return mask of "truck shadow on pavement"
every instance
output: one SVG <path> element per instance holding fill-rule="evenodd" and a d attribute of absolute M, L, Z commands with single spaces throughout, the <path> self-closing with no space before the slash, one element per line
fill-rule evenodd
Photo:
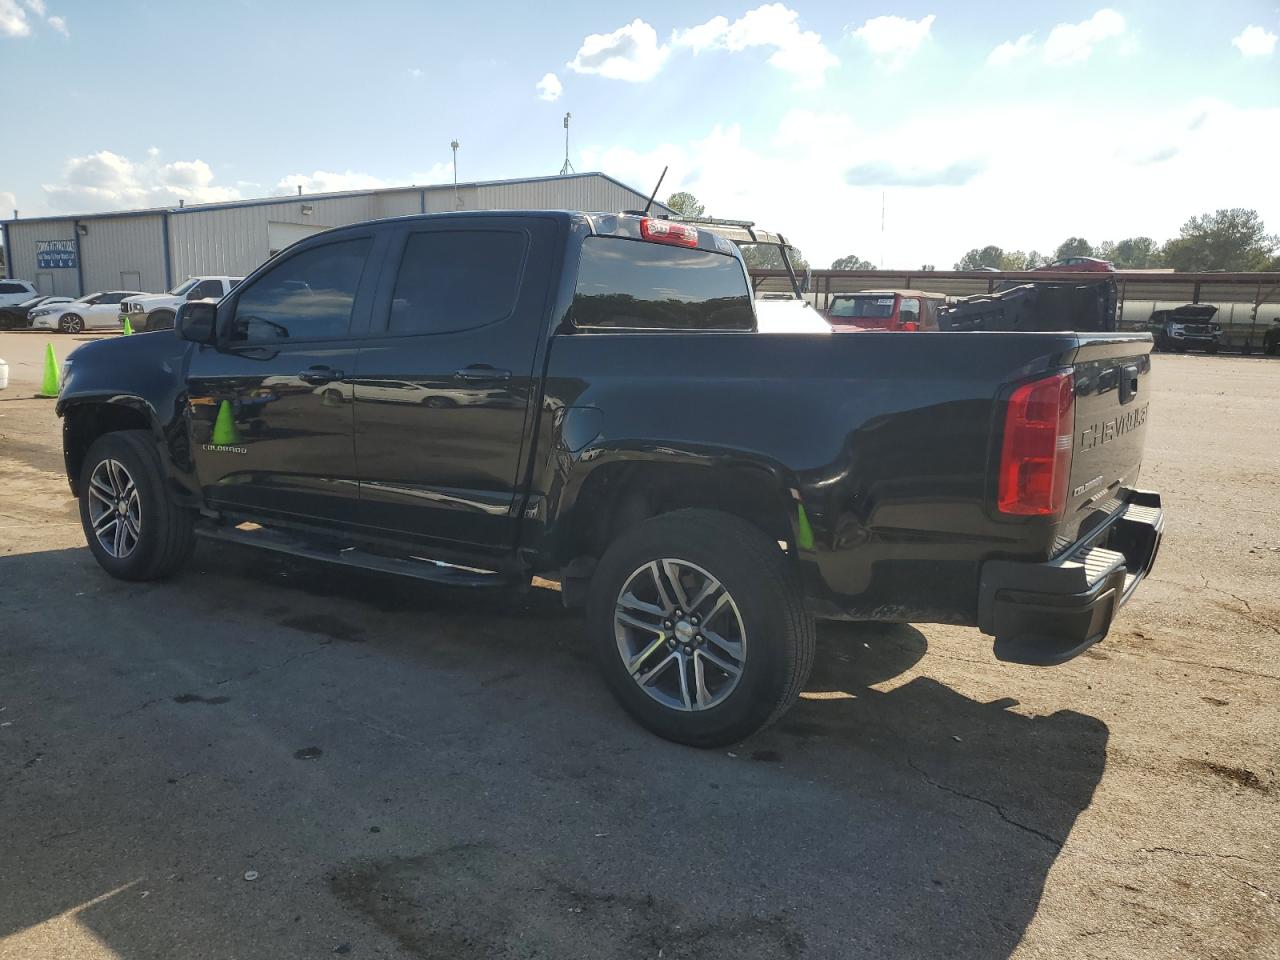
<path fill-rule="evenodd" d="M 775 728 L 729 750 L 699 751 L 668 744 L 635 727 L 607 697 L 586 654 L 580 619 L 564 611 L 554 590 L 486 598 L 206 544 L 190 573 L 166 585 L 119 584 L 99 573 L 84 549 L 0 557 L 0 706 L 16 724 L 0 732 L 0 863 L 6 864 L 0 948 L 58 956 L 59 936 L 90 935 L 119 957 L 385 955 L 462 960 L 496 957 L 633 958 L 961 957 L 994 960 L 1011 956 L 1036 910 L 1047 875 L 1103 774 L 1108 730 L 1099 720 L 1069 711 L 1030 717 L 1009 700 L 983 704 L 930 677 L 925 635 L 908 626 L 822 624 L 815 673 L 802 701 Z M 46 604 L 58 597 L 58 629 L 50 629 Z"/>

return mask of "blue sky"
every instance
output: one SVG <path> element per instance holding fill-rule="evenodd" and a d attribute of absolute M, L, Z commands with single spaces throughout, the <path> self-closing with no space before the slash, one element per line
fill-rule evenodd
<path fill-rule="evenodd" d="M 21 131 L 0 162 L 0 210 L 29 216 L 265 195 L 294 189 L 319 190 L 448 180 L 451 138 L 458 138 L 461 180 L 555 174 L 563 161 L 562 113 L 573 111 L 571 159 L 578 170 L 599 169 L 644 189 L 670 164 L 664 192 L 686 186 L 717 216 L 750 218 L 787 234 L 819 265 L 848 252 L 897 266 L 949 265 L 969 247 L 989 243 L 1045 251 L 1072 233 L 1097 241 L 1144 233 L 1164 240 L 1187 216 L 1220 206 L 1251 206 L 1280 231 L 1280 196 L 1275 173 L 1280 153 L 1280 7 L 1273 2 L 999 3 L 608 3 L 506 4 L 187 2 L 0 0 L 0 72 Z"/>

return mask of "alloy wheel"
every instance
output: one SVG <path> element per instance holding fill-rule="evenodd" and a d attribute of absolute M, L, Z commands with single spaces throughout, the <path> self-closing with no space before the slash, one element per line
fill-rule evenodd
<path fill-rule="evenodd" d="M 125 466 L 115 459 L 104 459 L 97 464 L 91 476 L 88 491 L 89 516 L 93 532 L 103 550 L 114 559 L 123 559 L 132 554 L 140 541 L 141 527 L 141 504 L 137 487 Z"/>
<path fill-rule="evenodd" d="M 724 701 L 739 684 L 745 665 L 748 639 L 739 607 L 722 583 L 709 572 L 686 560 L 666 558 L 646 563 L 631 574 L 623 584 L 616 601 L 614 621 L 618 653 L 628 674 L 647 695 L 668 708 L 688 712 L 706 710 Z"/>

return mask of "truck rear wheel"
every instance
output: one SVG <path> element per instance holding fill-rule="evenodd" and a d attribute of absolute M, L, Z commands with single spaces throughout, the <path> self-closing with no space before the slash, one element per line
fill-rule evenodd
<path fill-rule="evenodd" d="M 816 627 L 805 610 L 797 574 L 774 540 L 741 519 L 714 511 L 689 509 L 665 514 L 639 524 L 610 546 L 594 572 L 587 610 L 588 636 L 604 679 L 623 707 L 641 724 L 661 737 L 701 748 L 731 744 L 770 725 L 795 702 L 812 668 Z"/>
<path fill-rule="evenodd" d="M 139 430 L 109 432 L 96 439 L 85 456 L 79 483 L 80 514 L 88 546 L 103 569 L 118 579 L 141 581 L 163 578 L 179 570 L 191 556 L 195 542 L 193 514 L 172 501 L 165 490 L 159 460 L 149 433 Z"/>

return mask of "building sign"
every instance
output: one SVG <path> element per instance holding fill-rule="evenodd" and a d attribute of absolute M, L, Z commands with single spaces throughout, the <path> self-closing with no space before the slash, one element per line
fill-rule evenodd
<path fill-rule="evenodd" d="M 73 240 L 52 240 L 36 241 L 37 253 L 37 269 L 76 268 L 78 264 L 77 257 L 77 241 Z"/>

